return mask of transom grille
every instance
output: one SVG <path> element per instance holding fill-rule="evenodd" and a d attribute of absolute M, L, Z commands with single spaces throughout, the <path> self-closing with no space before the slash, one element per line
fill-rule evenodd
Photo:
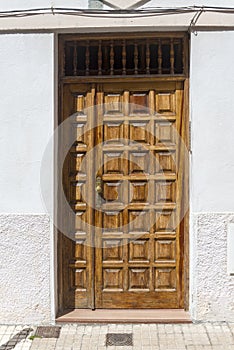
<path fill-rule="evenodd" d="M 114 38 L 110 37 L 92 38 L 81 38 L 72 37 L 72 40 L 65 40 L 63 44 L 63 76 L 100 76 L 151 75 L 185 75 L 185 35 L 174 37 L 152 37 L 138 38 L 130 37 Z"/>

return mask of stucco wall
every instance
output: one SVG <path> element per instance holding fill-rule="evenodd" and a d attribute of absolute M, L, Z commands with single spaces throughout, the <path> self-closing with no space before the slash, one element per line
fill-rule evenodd
<path fill-rule="evenodd" d="M 13 324 L 45 324 L 51 322 L 50 301 L 50 224 L 48 215 L 16 214 L 0 214 L 0 233 L 1 237 L 0 250 L 1 261 L 0 270 L 0 323 Z"/>
<path fill-rule="evenodd" d="M 0 185 L 1 198 L 0 203 L 0 311 L 0 322 L 10 323 L 14 322 L 21 323 L 43 323 L 51 321 L 51 301 L 50 284 L 51 278 L 50 267 L 52 236 L 49 219 L 46 213 L 41 196 L 40 183 L 40 168 L 44 149 L 53 131 L 54 79 L 53 34 L 12 34 L 10 35 L 0 35 L 0 74 L 1 78 L 0 91 L 0 119 L 1 123 L 0 134 L 0 164 L 1 168 Z M 51 171 L 47 171 L 49 175 L 53 176 L 51 163 Z"/>
<path fill-rule="evenodd" d="M 191 183 L 191 211 L 190 246 L 191 276 L 190 283 L 191 297 L 190 308 L 193 318 L 197 320 L 234 320 L 234 306 L 233 302 L 234 288 L 234 277 L 227 274 L 227 227 L 229 222 L 233 222 L 234 214 L 234 159 L 233 155 L 234 143 L 234 124 L 233 119 L 234 101 L 233 97 L 234 91 L 234 50 L 230 44 L 234 38 L 234 32 L 204 32 L 191 36 L 191 71 L 190 104 L 192 127 Z"/>

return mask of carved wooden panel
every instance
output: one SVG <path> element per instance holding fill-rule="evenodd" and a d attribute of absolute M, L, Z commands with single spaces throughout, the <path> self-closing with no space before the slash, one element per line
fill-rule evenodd
<path fill-rule="evenodd" d="M 176 84 L 170 83 L 161 90 L 154 87 L 150 84 L 137 84 L 129 89 L 122 84 L 105 84 L 98 88 L 102 91 L 97 93 L 97 102 L 99 107 L 108 102 L 108 108 L 98 110 L 99 121 L 104 123 L 104 127 L 98 129 L 98 143 L 104 142 L 102 153 L 97 158 L 96 174 L 102 178 L 103 186 L 101 210 L 96 212 L 96 222 L 100 228 L 96 234 L 96 246 L 101 247 L 96 249 L 95 280 L 96 308 L 131 308 L 169 307 L 176 308 L 182 306 L 181 293 L 182 276 L 181 271 L 182 249 L 178 249 L 180 238 L 180 228 L 178 224 L 179 208 L 178 159 L 177 133 L 181 123 L 181 90 L 176 88 Z M 108 90 L 112 91 L 111 95 Z"/>

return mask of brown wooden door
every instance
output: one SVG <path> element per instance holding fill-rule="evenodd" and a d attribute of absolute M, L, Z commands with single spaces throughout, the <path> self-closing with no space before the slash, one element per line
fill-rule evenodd
<path fill-rule="evenodd" d="M 75 128 L 76 142 L 70 151 L 64 166 L 64 188 L 74 213 L 70 219 L 64 211 L 63 217 L 73 234 L 75 239 L 63 238 L 62 243 L 65 247 L 61 272 L 63 283 L 63 303 L 66 308 L 180 308 L 184 306 L 183 265 L 183 232 L 181 224 L 183 192 L 182 187 L 184 174 L 182 144 L 179 135 L 183 137 L 184 130 L 183 101 L 183 82 L 140 82 L 128 83 L 103 83 L 94 85 L 70 84 L 64 89 L 64 119 L 76 112 L 71 128 Z"/>

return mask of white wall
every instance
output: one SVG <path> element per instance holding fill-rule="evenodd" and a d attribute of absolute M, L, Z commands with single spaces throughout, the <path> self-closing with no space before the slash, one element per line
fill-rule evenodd
<path fill-rule="evenodd" d="M 51 303 L 52 295 L 51 282 L 53 271 L 51 267 L 53 241 L 49 215 L 46 213 L 41 196 L 40 181 L 40 168 L 44 150 L 53 132 L 54 118 L 54 61 L 53 34 L 12 34 L 10 35 L 0 35 L 0 75 L 1 79 L 0 90 L 0 167 L 1 171 L 0 176 L 0 274 L 0 323 L 9 323 L 39 324 L 51 322 Z M 48 182 L 53 176 L 53 163 L 48 171 Z M 50 197 L 53 193 L 53 187 L 51 190 Z M 52 153 L 52 147 L 48 150 Z"/>
<path fill-rule="evenodd" d="M 234 277 L 227 274 L 227 234 L 228 224 L 234 220 L 234 137 L 234 56 L 234 49 L 232 43 L 234 39 L 234 31 L 229 32 L 198 32 L 198 36 L 192 35 L 191 40 L 191 70 L 190 93 L 190 106 L 192 126 L 191 186 L 191 227 L 190 231 L 191 243 L 191 309 L 193 317 L 198 320 L 234 320 L 234 305 L 233 301 L 234 289 Z"/>
<path fill-rule="evenodd" d="M 53 131 L 54 116 L 53 115 L 53 102 L 54 98 L 53 85 L 54 77 L 53 68 L 54 64 L 53 59 L 53 34 L 33 34 L 21 35 L 0 35 L 0 75 L 1 79 L 0 90 L 0 109 L 1 113 L 0 118 L 1 122 L 0 133 L 0 165 L 1 169 L 0 184 L 0 191 L 1 195 L 0 206 L 0 213 L 45 213 L 40 190 L 40 164 L 44 149 Z"/>
<path fill-rule="evenodd" d="M 194 212 L 221 212 L 234 211 L 234 153 L 233 155 L 234 146 L 234 48 L 231 44 L 234 39 L 234 32 L 213 32 L 209 33 L 200 33 L 196 36 L 192 34 L 191 67 L 191 103 L 192 137 L 192 208 Z"/>

